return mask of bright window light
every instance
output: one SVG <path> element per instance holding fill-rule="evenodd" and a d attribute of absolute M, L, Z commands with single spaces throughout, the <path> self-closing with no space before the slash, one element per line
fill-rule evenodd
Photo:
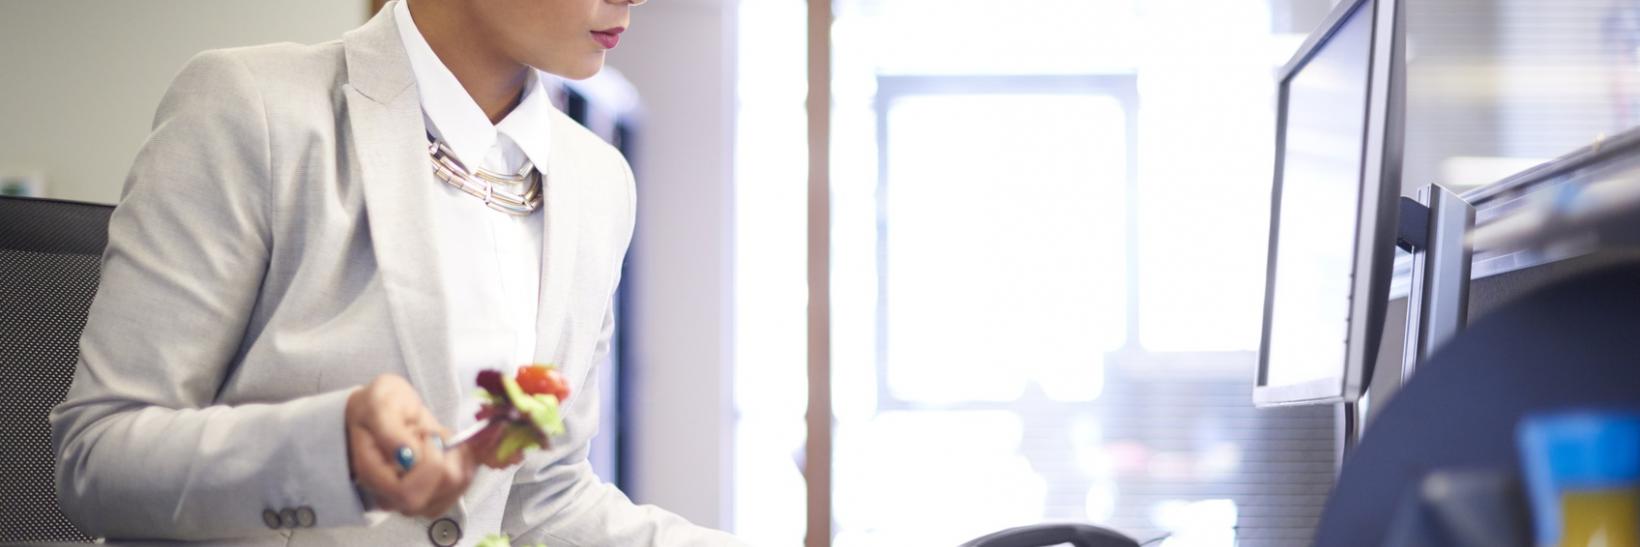
<path fill-rule="evenodd" d="M 1305 544 L 1331 482 L 1333 422 L 1330 409 L 1253 410 L 1249 398 L 1262 299 L 1273 132 L 1274 69 L 1298 43 L 1271 33 L 1269 6 L 1258 0 L 1052 0 L 1016 4 L 982 0 L 837 0 L 833 37 L 831 237 L 835 546 L 953 545 L 1002 528 L 1045 521 L 1089 522 L 1174 546 L 1229 546 L 1264 537 Z M 804 0 L 740 1 L 736 216 L 735 531 L 757 545 L 800 546 L 804 535 L 802 461 L 805 399 L 806 198 Z"/>

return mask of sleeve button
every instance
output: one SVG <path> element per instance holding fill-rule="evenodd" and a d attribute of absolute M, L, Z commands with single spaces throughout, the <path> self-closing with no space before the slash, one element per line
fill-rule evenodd
<path fill-rule="evenodd" d="M 262 512 L 262 521 L 271 529 L 279 529 L 281 524 L 280 514 L 271 509 L 267 509 Z"/>
<path fill-rule="evenodd" d="M 314 526 L 316 522 L 316 514 L 310 506 L 301 506 L 296 511 L 296 521 L 299 527 L 310 528 Z"/>
<path fill-rule="evenodd" d="M 286 508 L 279 513 L 279 519 L 281 527 L 286 528 L 295 528 L 297 525 L 297 513 L 294 509 Z"/>

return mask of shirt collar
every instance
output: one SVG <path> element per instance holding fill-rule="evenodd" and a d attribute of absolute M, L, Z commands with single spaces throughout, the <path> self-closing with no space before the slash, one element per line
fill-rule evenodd
<path fill-rule="evenodd" d="M 526 84 L 524 94 L 517 106 L 493 128 L 509 137 L 530 160 L 544 172 L 547 165 L 547 153 L 550 143 L 550 119 L 552 106 L 539 71 L 531 69 L 529 80 Z"/>
<path fill-rule="evenodd" d="M 470 167 L 481 167 L 489 151 L 498 141 L 498 132 L 509 137 L 534 164 L 545 170 L 549 143 L 549 114 L 545 109 L 551 108 L 538 71 L 531 69 L 519 104 L 497 124 L 493 124 L 431 48 L 415 24 L 406 2 L 400 1 L 394 7 L 398 31 L 409 58 L 429 131 L 449 145 L 459 159 Z"/>

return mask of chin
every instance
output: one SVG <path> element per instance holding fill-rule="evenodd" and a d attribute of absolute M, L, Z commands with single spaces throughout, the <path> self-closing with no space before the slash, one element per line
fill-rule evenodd
<path fill-rule="evenodd" d="M 601 53 L 580 61 L 545 63 L 526 63 L 538 69 L 566 79 L 577 80 L 584 80 L 597 74 L 602 68 L 604 64 L 604 55 Z"/>
<path fill-rule="evenodd" d="M 573 80 L 584 80 L 594 76 L 602 69 L 601 63 L 600 65 L 583 69 L 572 70 L 558 75 Z"/>
<path fill-rule="evenodd" d="M 564 74 L 559 75 L 574 80 L 582 80 L 590 78 L 598 73 L 603 68 L 603 56 L 599 55 L 597 60 L 592 62 L 578 64 L 569 68 Z"/>

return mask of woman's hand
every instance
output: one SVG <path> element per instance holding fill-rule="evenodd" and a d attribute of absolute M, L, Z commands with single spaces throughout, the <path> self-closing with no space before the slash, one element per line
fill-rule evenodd
<path fill-rule="evenodd" d="M 494 453 L 495 440 L 478 438 L 446 452 L 439 443 L 429 442 L 432 437 L 447 438 L 449 433 L 426 408 L 412 386 L 402 377 L 385 373 L 349 396 L 345 413 L 350 467 L 357 482 L 373 500 L 377 509 L 394 511 L 408 516 L 434 518 L 443 514 L 454 505 L 470 484 L 480 461 L 476 454 Z M 399 450 L 408 446 L 412 456 L 409 471 L 400 466 Z"/>

